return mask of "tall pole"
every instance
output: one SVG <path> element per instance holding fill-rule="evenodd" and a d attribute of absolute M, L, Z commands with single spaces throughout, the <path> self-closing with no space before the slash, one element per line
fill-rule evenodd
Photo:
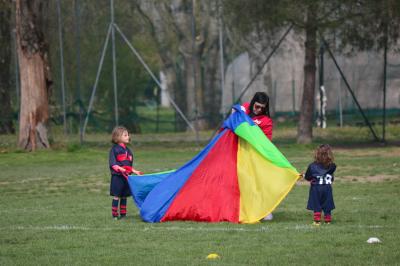
<path fill-rule="evenodd" d="M 13 31 L 13 35 L 14 54 L 14 58 L 15 76 L 15 80 L 16 98 L 16 106 L 20 106 L 20 83 L 19 66 L 17 50 L 16 33 L 16 31 Z M 18 118 L 19 116 L 19 111 L 18 113 Z M 19 123 L 19 118 L 18 121 Z"/>
<path fill-rule="evenodd" d="M 57 4 L 58 24 L 58 28 L 60 55 L 60 62 L 61 88 L 62 96 L 63 116 L 63 123 L 64 135 L 67 135 L 66 106 L 65 92 L 64 69 L 63 45 L 62 30 L 61 6 L 60 0 L 57 0 Z"/>
<path fill-rule="evenodd" d="M 118 105 L 118 101 L 117 84 L 117 80 L 116 61 L 115 40 L 114 13 L 114 0 L 110 0 L 111 18 L 111 23 L 112 27 L 111 27 L 112 47 L 112 52 L 113 72 L 113 79 L 114 97 L 115 117 L 115 125 L 119 125 Z"/>
<path fill-rule="evenodd" d="M 191 24 L 192 40 L 192 58 L 193 76 L 194 90 L 195 104 L 195 124 L 196 140 L 198 144 L 199 142 L 199 135 L 198 130 L 199 126 L 198 115 L 198 103 L 199 99 L 197 99 L 197 90 L 200 88 L 197 88 L 196 66 L 197 61 L 195 57 L 197 56 L 196 49 L 196 45 L 195 41 L 196 35 L 195 37 L 196 32 L 195 15 L 195 0 L 192 0 Z"/>
<path fill-rule="evenodd" d="M 83 125 L 82 121 L 83 111 L 81 98 L 80 85 L 81 79 L 80 75 L 81 71 L 80 50 L 80 5 L 79 0 L 75 0 L 75 21 L 76 53 L 76 85 L 77 97 L 77 101 L 79 108 L 79 136 L 81 146 L 83 143 Z"/>
<path fill-rule="evenodd" d="M 232 90 L 231 94 L 232 98 L 232 104 L 234 104 L 236 100 L 235 90 L 236 88 L 235 89 L 236 82 L 235 84 L 236 70 L 235 72 L 236 68 L 235 66 L 236 64 L 234 60 L 231 65 L 232 65 L 232 87 L 231 85 Z M 226 110 L 226 113 L 224 109 L 224 116 L 225 118 L 227 113 L 229 113 L 230 115 L 230 110 Z"/>
<path fill-rule="evenodd" d="M 387 24 L 386 24 L 384 44 L 384 56 L 383 83 L 383 108 L 382 127 L 382 142 L 385 142 L 385 138 L 386 122 L 386 89 L 387 83 L 386 85 L 387 73 L 387 56 L 388 36 L 388 28 Z"/>
<path fill-rule="evenodd" d="M 337 72 L 339 84 L 338 85 L 338 97 L 339 111 L 339 115 L 340 127 L 343 127 L 343 116 L 342 99 L 342 83 L 339 72 L 338 74 Z"/>
<path fill-rule="evenodd" d="M 320 103 L 320 110 L 319 115 L 320 127 L 323 128 L 324 128 L 324 109 L 323 111 L 324 105 L 324 86 L 324 46 L 323 42 L 321 42 L 320 49 L 320 59 L 319 78 L 319 83 Z"/>
<path fill-rule="evenodd" d="M 103 47 L 99 63 L 95 80 L 93 87 L 91 96 L 89 101 L 89 105 L 87 109 L 86 117 L 83 125 L 82 134 L 84 135 L 86 131 L 86 129 L 88 122 L 90 113 L 92 108 L 97 87 L 99 81 L 100 75 L 102 68 L 106 51 L 111 33 L 111 28 L 114 27 L 110 24 L 108 28 L 105 41 Z"/>
<path fill-rule="evenodd" d="M 20 107 L 20 76 L 19 65 L 18 52 L 17 41 L 15 20 L 14 22 L 12 34 L 13 44 L 14 47 L 13 52 L 14 63 L 15 79 L 16 101 L 16 106 Z M 19 110 L 18 108 L 17 117 L 17 121 L 19 125 L 20 119 L 20 109 Z M 13 10 L 14 14 L 15 14 L 15 9 Z M 12 7 L 15 8 L 15 5 Z"/>
<path fill-rule="evenodd" d="M 292 67 L 292 111 L 294 115 L 296 111 L 296 101 L 295 88 L 296 90 L 295 85 L 295 77 L 294 70 Z"/>
<path fill-rule="evenodd" d="M 221 13 L 222 6 L 220 3 L 220 1 L 218 1 L 219 6 L 218 9 L 219 13 L 218 11 L 219 32 L 219 36 L 220 64 L 221 85 L 221 95 L 224 89 L 224 85 L 225 81 L 224 77 L 225 73 L 224 68 L 224 52 L 223 33 L 223 25 L 221 17 Z M 224 116 L 226 115 L 224 114 L 223 114 Z"/>

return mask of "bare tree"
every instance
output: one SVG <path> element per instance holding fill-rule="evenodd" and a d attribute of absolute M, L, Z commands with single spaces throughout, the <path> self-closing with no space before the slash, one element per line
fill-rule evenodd
<path fill-rule="evenodd" d="M 52 82 L 50 76 L 50 67 L 48 61 L 48 49 L 44 36 L 45 16 L 48 6 L 48 2 L 39 0 L 16 0 L 16 30 L 21 86 L 20 120 L 19 129 L 19 147 L 26 150 L 33 151 L 38 148 L 49 148 L 49 143 L 47 133 L 47 124 L 49 116 L 49 94 L 50 86 Z"/>
<path fill-rule="evenodd" d="M 163 71 L 166 75 L 170 86 L 176 86 L 179 78 L 177 72 L 181 71 L 183 75 L 183 86 L 185 89 L 177 95 L 180 98 L 176 101 L 188 115 L 190 119 L 198 121 L 197 128 L 202 129 L 209 127 L 205 116 L 212 116 L 216 114 L 209 114 L 209 107 L 216 106 L 219 101 L 214 89 L 216 76 L 216 72 L 218 68 L 215 62 L 216 56 L 218 49 L 217 45 L 218 37 L 217 19 L 215 15 L 217 10 L 216 5 L 213 1 L 198 1 L 177 0 L 173 1 L 138 1 L 137 7 L 141 14 L 149 23 L 152 30 L 152 34 L 158 45 L 161 59 L 163 63 Z M 211 110 L 213 110 L 218 112 L 218 107 Z"/>

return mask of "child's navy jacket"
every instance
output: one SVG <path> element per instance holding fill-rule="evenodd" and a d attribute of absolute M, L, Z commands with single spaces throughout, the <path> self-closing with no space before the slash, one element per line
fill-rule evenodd
<path fill-rule="evenodd" d="M 327 169 L 322 164 L 314 162 L 310 164 L 306 172 L 305 177 L 306 180 L 310 181 L 311 184 L 309 194 L 307 209 L 312 210 L 315 212 L 321 212 L 322 209 L 326 213 L 330 213 L 331 210 L 335 209 L 335 206 L 333 198 L 332 187 L 331 185 L 334 179 L 334 173 L 336 169 L 336 164 L 331 164 Z"/>
<path fill-rule="evenodd" d="M 133 155 L 130 149 L 124 145 L 125 146 L 122 146 L 118 144 L 114 144 L 111 150 L 110 149 L 109 164 L 110 170 L 112 175 L 121 175 L 121 173 L 117 171 L 112 168 L 113 165 L 117 165 L 122 167 L 126 167 L 127 166 L 132 167 L 133 157 Z"/>
<path fill-rule="evenodd" d="M 312 184 L 324 185 L 331 184 L 334 180 L 334 173 L 336 169 L 336 165 L 333 163 L 327 168 L 325 168 L 322 164 L 314 162 L 309 165 L 304 177 L 307 180 Z"/>

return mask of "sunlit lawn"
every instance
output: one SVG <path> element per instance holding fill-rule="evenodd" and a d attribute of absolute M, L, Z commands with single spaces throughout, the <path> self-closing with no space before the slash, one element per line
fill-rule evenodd
<path fill-rule="evenodd" d="M 395 145 L 395 137 L 399 134 L 396 128 L 390 131 L 393 144 L 386 146 L 370 143 L 367 133 L 361 133 L 357 127 L 340 131 L 322 132 L 316 130 L 316 143 L 309 145 L 294 144 L 294 130 L 276 129 L 276 144 L 301 173 L 311 161 L 313 148 L 320 142 L 332 142 L 338 167 L 334 189 L 336 208 L 333 212 L 333 224 L 316 227 L 311 226 L 312 214 L 305 209 L 308 193 L 308 184 L 301 181 L 275 211 L 273 221 L 250 225 L 219 223 L 172 222 L 157 224 L 150 224 L 142 222 L 132 201 L 128 202 L 128 216 L 127 220 L 115 221 L 111 219 L 111 199 L 108 193 L 109 186 L 108 159 L 109 135 L 90 135 L 82 148 L 75 138 L 54 137 L 53 150 L 25 153 L 13 148 L 15 136 L 2 137 L 0 159 L 0 265 L 207 265 L 211 264 L 232 265 L 284 265 L 288 264 L 311 265 L 369 265 L 398 264 L 400 260 L 400 202 L 400 147 Z M 135 155 L 136 167 L 145 172 L 158 172 L 178 167 L 195 155 L 207 141 L 212 132 L 201 133 L 200 144 L 194 142 L 193 134 L 135 135 L 132 147 Z M 370 237 L 378 237 L 383 243 L 370 245 L 366 241 Z M 221 257 L 214 261 L 207 260 L 206 255 L 216 252 Z"/>

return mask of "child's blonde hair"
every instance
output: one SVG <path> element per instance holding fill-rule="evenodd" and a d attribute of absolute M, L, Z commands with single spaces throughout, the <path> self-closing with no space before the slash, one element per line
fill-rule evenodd
<path fill-rule="evenodd" d="M 332 150 L 329 144 L 321 144 L 315 151 L 314 158 L 316 163 L 320 163 L 321 164 L 325 167 L 328 167 L 334 162 L 334 158 Z"/>
<path fill-rule="evenodd" d="M 112 134 L 112 143 L 113 143 L 117 144 L 121 142 L 121 138 L 122 134 L 126 131 L 129 135 L 129 132 L 125 127 L 121 126 L 117 126 L 113 129 Z"/>

